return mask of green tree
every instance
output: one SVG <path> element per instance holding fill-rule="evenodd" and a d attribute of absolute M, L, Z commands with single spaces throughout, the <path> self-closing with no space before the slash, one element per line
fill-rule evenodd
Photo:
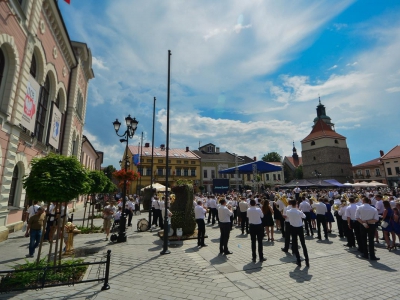
<path fill-rule="evenodd" d="M 64 207 L 68 206 L 68 202 L 82 194 L 84 194 L 89 190 L 91 182 L 86 171 L 78 160 L 74 157 L 69 157 L 53 154 L 40 158 L 34 158 L 31 162 L 31 170 L 29 175 L 24 178 L 23 182 L 23 186 L 26 191 L 27 196 L 33 200 L 44 201 L 49 208 L 51 202 L 56 203 L 56 211 L 62 211 L 60 203 L 64 202 Z M 61 228 L 61 234 L 56 234 L 54 254 L 54 265 L 57 261 L 58 243 L 59 237 L 63 238 L 64 225 Z M 50 243 L 48 260 L 50 260 L 53 242 L 52 238 L 57 226 L 54 224 L 50 231 Z M 37 260 L 39 264 L 44 235 L 43 233 L 41 239 L 39 246 Z M 62 239 L 59 250 L 59 264 L 61 264 Z M 61 215 L 57 214 L 57 219 Z M 64 223 L 66 218 L 62 218 Z"/>
<path fill-rule="evenodd" d="M 117 187 L 107 176 L 107 181 L 105 186 L 102 192 L 103 193 L 110 194 L 114 193 L 117 189 Z"/>
<path fill-rule="evenodd" d="M 276 152 L 269 152 L 268 154 L 264 154 L 264 156 L 262 158 L 263 161 L 268 162 L 281 162 L 282 160 L 282 156 L 280 155 Z"/>
<path fill-rule="evenodd" d="M 113 165 L 109 165 L 102 170 L 105 175 L 111 180 L 112 180 L 112 175 L 116 170 Z"/>
<path fill-rule="evenodd" d="M 295 178 L 298 179 L 303 179 L 303 170 L 302 165 L 301 165 L 297 167 L 295 171 Z"/>
<path fill-rule="evenodd" d="M 89 208 L 89 215 L 90 213 L 90 208 L 91 208 L 92 211 L 91 228 L 93 228 L 94 210 L 95 201 L 96 197 L 96 194 L 104 192 L 103 191 L 107 184 L 108 179 L 109 180 L 103 172 L 95 170 L 91 171 L 89 171 L 88 175 L 91 180 L 91 183 L 90 188 L 88 192 L 91 196 L 91 207 Z"/>

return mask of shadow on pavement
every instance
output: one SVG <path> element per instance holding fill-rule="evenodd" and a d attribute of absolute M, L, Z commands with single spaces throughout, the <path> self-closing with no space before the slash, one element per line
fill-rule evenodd
<path fill-rule="evenodd" d="M 370 262 L 370 266 L 368 267 L 372 267 L 372 268 L 388 272 L 397 272 L 398 270 L 390 267 L 377 261 L 368 261 Z"/>
<path fill-rule="evenodd" d="M 228 261 L 228 258 L 224 255 L 219 255 L 215 257 L 210 260 L 210 264 L 213 265 L 217 265 L 222 264 Z"/>
<path fill-rule="evenodd" d="M 262 263 L 258 261 L 259 262 L 253 263 L 255 262 L 251 262 L 243 266 L 243 270 L 244 270 L 246 274 L 250 274 L 260 272 L 262 269 Z"/>
<path fill-rule="evenodd" d="M 297 281 L 295 282 L 302 283 L 306 281 L 311 281 L 313 275 L 308 274 L 309 267 L 308 269 L 307 267 L 302 270 L 301 271 L 300 267 L 296 267 L 294 271 L 290 272 L 289 273 L 290 278 L 291 278 Z"/>

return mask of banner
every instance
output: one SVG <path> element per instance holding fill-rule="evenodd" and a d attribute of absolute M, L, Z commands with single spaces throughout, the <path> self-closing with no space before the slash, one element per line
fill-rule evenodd
<path fill-rule="evenodd" d="M 40 86 L 36 80 L 30 74 L 28 80 L 26 93 L 24 101 L 24 106 L 21 121 L 21 125 L 30 131 L 34 133 L 35 127 L 36 116 L 39 94 L 40 90 Z"/>
<path fill-rule="evenodd" d="M 213 179 L 213 193 L 216 194 L 222 194 L 227 193 L 230 187 L 229 184 L 229 179 Z"/>
<path fill-rule="evenodd" d="M 53 106 L 52 111 L 49 136 L 48 143 L 56 149 L 60 148 L 59 147 L 59 142 L 61 126 L 62 115 L 60 111 L 54 102 L 52 102 Z"/>
<path fill-rule="evenodd" d="M 135 166 L 138 166 L 140 163 L 140 155 L 138 154 L 134 154 L 133 157 L 133 162 Z"/>

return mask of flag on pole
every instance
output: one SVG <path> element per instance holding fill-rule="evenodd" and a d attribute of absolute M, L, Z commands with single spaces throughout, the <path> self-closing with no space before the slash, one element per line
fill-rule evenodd
<path fill-rule="evenodd" d="M 138 166 L 140 163 L 140 155 L 138 154 L 134 154 L 133 157 L 133 162 L 135 166 Z"/>

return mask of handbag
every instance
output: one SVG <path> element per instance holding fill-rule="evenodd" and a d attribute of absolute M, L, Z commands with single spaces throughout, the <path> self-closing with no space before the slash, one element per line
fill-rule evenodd
<path fill-rule="evenodd" d="M 381 223 L 381 227 L 384 228 L 388 227 L 389 223 L 385 221 L 382 221 Z"/>

